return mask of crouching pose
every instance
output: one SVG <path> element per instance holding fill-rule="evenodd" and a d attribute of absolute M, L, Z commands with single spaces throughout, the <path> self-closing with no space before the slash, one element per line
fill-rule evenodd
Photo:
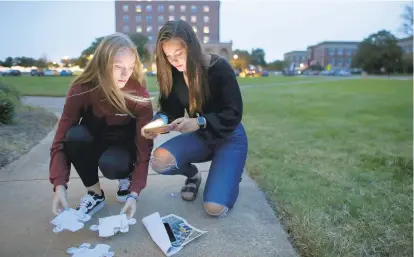
<path fill-rule="evenodd" d="M 194 163 L 212 161 L 204 191 L 204 207 L 207 213 L 213 216 L 224 217 L 234 205 L 238 197 L 239 187 L 247 156 L 248 142 L 245 130 L 241 123 L 243 110 L 242 97 L 234 71 L 231 66 L 225 59 L 218 56 L 203 53 L 198 39 L 192 28 L 186 21 L 168 21 L 159 31 L 156 47 L 157 78 L 160 88 L 159 102 L 160 110 L 153 118 L 153 124 L 162 120 L 164 124 L 169 124 L 170 129 L 182 133 L 161 145 L 154 151 L 150 164 L 155 171 L 164 175 L 182 175 L 186 177 L 185 183 L 181 190 L 181 198 L 189 202 L 196 198 L 202 179 L 201 175 Z M 142 136 L 151 139 L 155 138 L 157 134 L 142 130 Z M 186 109 L 189 117 L 184 117 Z"/>
<path fill-rule="evenodd" d="M 140 131 L 143 126 L 152 120 L 153 114 L 152 106 L 144 83 L 144 76 L 136 47 L 130 38 L 123 34 L 118 33 L 108 36 L 102 40 L 92 58 L 81 75 L 75 79 L 67 95 L 62 115 L 60 119 L 51 149 L 50 174 L 50 181 L 54 185 L 53 212 L 58 215 L 62 207 L 68 209 L 66 190 L 68 186 L 71 163 L 78 173 L 87 193 L 83 196 L 77 209 L 92 215 L 104 206 L 105 196 L 99 182 L 98 167 L 106 178 L 120 181 L 116 197 L 121 202 L 126 202 L 122 210 L 132 218 L 136 209 L 136 200 L 141 190 L 146 186 L 150 156 L 153 146 L 153 140 L 142 137 Z"/>

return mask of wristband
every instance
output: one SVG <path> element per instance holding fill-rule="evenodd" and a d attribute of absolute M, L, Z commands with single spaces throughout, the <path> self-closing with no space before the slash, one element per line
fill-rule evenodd
<path fill-rule="evenodd" d="M 129 194 L 126 199 L 129 200 L 127 199 L 132 198 L 136 200 L 137 202 L 138 200 L 138 196 L 133 195 Z"/>

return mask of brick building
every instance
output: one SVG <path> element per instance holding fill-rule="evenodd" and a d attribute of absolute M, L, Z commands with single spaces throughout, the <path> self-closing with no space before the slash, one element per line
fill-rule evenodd
<path fill-rule="evenodd" d="M 294 63 L 296 67 L 300 67 L 302 65 L 300 64 L 305 65 L 307 64 L 308 56 L 308 52 L 306 51 L 290 51 L 292 52 L 285 53 L 284 56 L 284 61 L 288 63 L 289 67 L 292 63 Z"/>
<path fill-rule="evenodd" d="M 174 1 L 151 0 L 131 1 L 123 1 L 115 0 L 115 23 L 116 31 L 126 33 L 140 33 L 148 37 L 147 50 L 153 55 L 158 32 L 162 25 L 169 20 L 184 20 L 191 24 L 199 39 L 205 52 L 218 54 L 230 61 L 232 54 L 232 42 L 224 43 L 220 41 L 219 31 L 220 25 L 220 1 L 216 0 L 186 1 L 188 0 Z M 155 68 L 154 62 L 151 68 Z"/>
<path fill-rule="evenodd" d="M 343 68 L 349 68 L 351 65 L 353 56 L 354 56 L 358 48 L 359 42 L 333 41 L 325 41 L 316 45 L 310 46 L 307 48 L 308 58 L 311 64 L 316 64 L 318 63 L 324 67 L 326 67 L 329 63 L 332 67 Z"/>

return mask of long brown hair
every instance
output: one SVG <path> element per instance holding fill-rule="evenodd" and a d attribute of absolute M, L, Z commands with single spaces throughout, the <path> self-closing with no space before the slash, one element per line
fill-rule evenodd
<path fill-rule="evenodd" d="M 210 95 L 207 74 L 207 68 L 204 64 L 204 55 L 198 38 L 190 25 L 186 22 L 182 20 L 166 22 L 160 30 L 157 37 L 156 50 L 157 80 L 160 87 L 160 99 L 165 98 L 171 93 L 173 79 L 172 78 L 172 66 L 169 62 L 162 48 L 163 43 L 174 38 L 180 40 L 185 48 L 187 53 L 186 68 L 186 74 L 188 79 L 189 97 L 189 114 L 192 115 L 197 112 L 202 112 L 203 106 Z"/>
<path fill-rule="evenodd" d="M 113 77 L 113 60 L 118 50 L 125 49 L 129 49 L 135 54 L 135 64 L 131 78 L 143 85 L 144 85 L 144 73 L 142 69 L 142 65 L 135 45 L 129 37 L 122 33 L 115 33 L 105 37 L 100 43 L 94 53 L 92 58 L 80 75 L 73 80 L 72 85 L 77 85 L 87 83 L 93 84 L 94 88 L 86 92 L 85 93 L 98 89 L 102 91 L 105 99 L 114 107 L 119 111 L 134 116 L 131 111 L 127 108 L 125 99 L 126 99 L 138 102 L 148 102 L 151 100 L 149 99 L 136 96 L 123 91 L 117 86 Z"/>

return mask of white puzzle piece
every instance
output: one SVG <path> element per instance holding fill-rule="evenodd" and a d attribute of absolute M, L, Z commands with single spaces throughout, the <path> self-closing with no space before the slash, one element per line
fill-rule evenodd
<path fill-rule="evenodd" d="M 91 220 L 91 216 L 83 213 L 74 209 L 69 209 L 68 211 L 64 211 L 54 218 L 50 223 L 56 226 L 53 230 L 53 232 L 58 233 L 64 230 L 68 230 L 72 232 L 74 232 L 84 227 L 84 222 Z"/>
<path fill-rule="evenodd" d="M 89 230 L 95 231 L 99 231 L 99 236 L 102 237 L 109 237 L 114 235 L 119 232 L 125 233 L 129 231 L 129 225 L 133 225 L 136 224 L 136 219 L 133 218 L 128 220 L 126 214 L 121 214 L 123 215 L 118 215 L 110 216 L 103 218 L 99 218 L 99 225 L 92 225 Z"/>
<path fill-rule="evenodd" d="M 94 249 L 90 249 L 91 245 L 87 243 L 82 243 L 78 248 L 76 247 L 72 247 L 67 249 L 67 252 L 73 256 L 71 257 L 111 257 L 115 256 L 115 252 L 109 252 L 110 246 L 105 244 L 97 244 Z"/>

